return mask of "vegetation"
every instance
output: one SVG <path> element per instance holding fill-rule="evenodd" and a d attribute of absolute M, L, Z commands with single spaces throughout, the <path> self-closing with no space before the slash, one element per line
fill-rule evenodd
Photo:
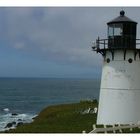
<path fill-rule="evenodd" d="M 10 133 L 82 133 L 83 130 L 87 131 L 85 132 L 90 132 L 92 129 L 92 125 L 95 124 L 96 124 L 96 118 L 97 118 L 96 114 L 91 113 L 87 113 L 83 114 L 82 112 L 83 112 L 89 108 L 94 109 L 92 108 L 97 107 L 97 101 L 95 100 L 91 101 L 81 101 L 80 103 L 66 104 L 60 105 L 50 106 L 46 108 L 42 111 L 40 113 L 34 120 L 33 122 L 29 124 L 25 124 L 17 127 L 16 129 L 12 129 L 8 131 L 5 132 Z"/>
<path fill-rule="evenodd" d="M 12 129 L 8 131 L 5 131 L 5 133 L 82 133 L 82 131 L 86 131 L 86 133 L 90 132 L 93 128 L 92 127 L 93 124 L 97 124 L 96 123 L 97 114 L 91 113 L 83 113 L 90 108 L 91 110 L 95 108 L 98 104 L 96 100 L 91 100 L 93 101 L 80 101 L 80 103 L 66 104 L 60 105 L 50 106 L 41 111 L 37 117 L 36 117 L 32 123 L 18 126 L 17 127 L 16 129 Z M 128 129 L 122 129 L 122 133 L 140 133 L 140 129 L 138 128 L 134 128 L 131 130 L 127 128 Z M 105 126 L 103 125 L 96 125 L 97 128 L 102 128 Z M 114 132 L 116 133 L 120 133 L 119 129 Z M 112 127 L 111 125 L 107 125 L 106 128 Z M 110 131 L 106 133 L 113 133 L 113 131 Z M 105 133 L 103 132 L 97 132 L 100 133 Z M 117 124 L 114 126 L 118 126 Z"/>

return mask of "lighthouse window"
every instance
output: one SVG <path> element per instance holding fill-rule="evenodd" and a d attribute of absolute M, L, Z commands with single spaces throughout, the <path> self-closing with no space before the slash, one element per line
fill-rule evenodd
<path fill-rule="evenodd" d="M 106 61 L 107 61 L 108 64 L 110 61 L 110 59 L 108 57 Z"/>
<path fill-rule="evenodd" d="M 132 63 L 133 60 L 130 58 L 128 60 L 129 63 Z"/>
<path fill-rule="evenodd" d="M 118 24 L 114 25 L 114 36 L 121 36 L 123 31 L 122 29 L 122 25 L 121 24 Z"/>
<path fill-rule="evenodd" d="M 111 36 L 109 37 L 114 36 L 121 36 L 123 33 L 123 26 L 124 25 L 120 24 L 116 23 L 118 24 L 113 24 L 108 26 L 108 36 Z"/>
<path fill-rule="evenodd" d="M 113 36 L 113 31 L 114 33 L 113 28 L 114 27 L 109 26 L 108 31 L 108 36 Z"/>

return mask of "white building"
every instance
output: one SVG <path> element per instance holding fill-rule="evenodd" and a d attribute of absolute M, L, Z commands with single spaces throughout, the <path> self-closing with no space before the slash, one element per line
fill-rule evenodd
<path fill-rule="evenodd" d="M 113 20 L 107 23 L 108 27 L 108 39 L 101 39 L 100 41 L 99 37 L 96 41 L 96 46 L 92 47 L 94 48 L 92 49 L 98 53 L 102 54 L 104 60 L 103 63 L 101 83 L 100 89 L 99 104 L 98 109 L 97 124 L 118 124 L 118 123 L 122 124 L 137 123 L 140 119 L 140 50 L 136 46 L 138 45 L 136 37 L 136 29 L 137 23 L 134 21 L 125 16 L 125 12 L 121 11 L 119 16 Z"/>

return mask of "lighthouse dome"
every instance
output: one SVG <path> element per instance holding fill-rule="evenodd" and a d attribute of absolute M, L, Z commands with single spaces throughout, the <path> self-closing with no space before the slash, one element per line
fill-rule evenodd
<path fill-rule="evenodd" d="M 121 10 L 123 11 L 120 11 L 120 16 L 119 16 L 116 18 L 107 23 L 109 26 L 109 24 L 120 23 L 125 23 L 123 22 L 127 23 L 125 22 L 137 24 L 138 23 L 134 21 L 126 16 L 125 15 L 125 11 Z"/>
<path fill-rule="evenodd" d="M 122 9 L 122 11 L 120 11 L 120 15 L 116 18 L 107 23 L 108 27 L 108 47 L 110 48 L 114 48 L 118 49 L 119 48 L 123 49 L 126 48 L 126 49 L 131 48 L 136 48 L 136 28 L 137 22 L 136 22 L 132 20 L 126 16 L 125 17 L 125 13 Z"/>

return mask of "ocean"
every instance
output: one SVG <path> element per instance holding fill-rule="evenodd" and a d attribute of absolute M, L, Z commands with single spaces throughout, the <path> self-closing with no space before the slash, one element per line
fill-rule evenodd
<path fill-rule="evenodd" d="M 0 131 L 2 131 L 10 128 L 5 128 L 8 123 L 21 121 L 25 123 L 31 122 L 33 117 L 37 115 L 40 111 L 50 105 L 63 104 L 79 102 L 81 100 L 97 99 L 98 101 L 99 94 L 100 80 L 94 79 L 62 79 L 57 78 L 59 79 L 52 78 L 54 79 L 40 78 L 0 78 Z M 13 128 L 15 127 L 14 125 Z"/>

